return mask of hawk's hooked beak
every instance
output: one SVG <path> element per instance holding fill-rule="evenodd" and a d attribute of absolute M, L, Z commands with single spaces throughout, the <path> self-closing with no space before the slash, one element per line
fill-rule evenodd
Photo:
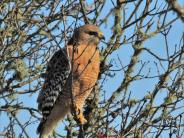
<path fill-rule="evenodd" d="M 105 38 L 102 32 L 98 32 L 98 37 L 101 39 L 105 40 Z"/>

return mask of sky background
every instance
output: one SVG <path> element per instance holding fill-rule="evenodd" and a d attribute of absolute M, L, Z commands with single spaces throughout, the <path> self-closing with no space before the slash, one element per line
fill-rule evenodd
<path fill-rule="evenodd" d="M 158 79 L 145 79 L 147 80 L 135 81 L 137 82 L 131 84 L 130 90 L 132 93 L 131 97 L 135 99 L 139 99 L 145 96 L 145 94 L 152 90 L 155 86 L 155 85 L 158 81 Z M 116 61 L 116 65 L 111 68 L 113 69 L 118 69 L 121 67 L 120 66 L 117 59 L 120 58 L 123 65 L 124 66 L 128 65 L 130 61 L 133 51 L 131 44 L 125 44 L 120 47 L 120 49 L 112 53 L 108 59 L 108 63 L 109 62 L 115 63 L 114 61 Z M 152 50 L 152 52 L 158 55 L 163 58 L 167 56 L 166 54 L 164 38 L 162 34 L 157 34 L 157 35 L 146 41 L 145 40 L 144 46 Z M 173 23 L 172 27 L 168 36 L 169 52 L 173 53 L 175 43 L 176 44 L 178 44 L 184 31 L 184 24 L 179 20 L 177 20 L 177 21 Z M 115 72 L 115 76 L 112 78 L 108 78 L 104 84 L 103 86 L 103 90 L 105 94 L 105 97 L 108 98 L 111 96 L 112 92 L 116 90 L 120 84 L 123 79 L 124 74 L 123 71 L 119 71 Z M 145 62 L 149 61 L 149 62 L 143 73 L 147 73 L 149 68 L 151 68 L 151 73 L 153 76 L 158 74 L 157 73 L 156 68 L 154 64 L 154 63 L 156 59 L 152 56 L 144 51 L 139 60 L 145 61 Z M 25 95 L 19 95 L 18 101 L 16 102 L 23 102 L 23 104 L 28 106 L 29 107 L 37 108 L 37 104 L 36 101 L 38 94 L 29 94 Z M 113 16 L 108 19 L 108 20 L 106 25 L 102 25 L 100 28 L 101 30 L 104 34 L 107 42 L 112 33 L 112 29 L 114 21 Z M 38 122 L 35 122 L 27 128 L 28 132 L 28 134 L 34 138 L 37 138 L 38 136 L 36 133 L 36 129 L 38 125 Z M 0 132 L 2 132 L 4 128 L 3 128 L 8 122 L 7 114 L 3 112 L 4 113 L 0 113 Z M 18 114 L 18 117 L 21 121 L 23 125 L 27 121 L 29 117 L 29 113 L 25 111 L 20 111 Z M 109 1 L 107 0 L 101 15 L 99 19 L 105 17 L 106 14 L 112 7 L 113 6 L 110 0 Z M 159 105 L 167 94 L 167 93 L 162 92 L 164 93 L 159 93 L 157 100 L 156 102 L 154 103 Z M 130 28 L 126 30 L 122 37 L 127 36 L 131 36 L 134 31 L 134 27 L 130 27 Z M 174 12 L 170 12 L 168 17 L 167 20 L 170 20 L 176 17 L 176 15 Z M 130 6 L 125 6 L 127 7 L 126 12 L 128 13 L 132 13 L 130 12 L 134 9 Z M 60 122 L 59 130 L 64 130 Z M 100 47 L 105 47 L 104 43 L 100 43 Z M 140 65 L 137 65 L 136 68 L 137 72 L 140 67 Z M 167 67 L 167 63 L 161 63 L 163 64 L 165 68 Z M 161 0 L 157 2 L 160 3 L 166 3 L 162 0 Z M 118 125 L 119 120 L 117 120 L 115 125 Z M 64 43 L 63 42 L 60 47 L 64 47 Z M 27 89 L 28 86 L 25 87 L 20 89 Z M 180 3 L 184 3 L 184 1 L 180 0 Z M 43 8 L 43 12 L 48 13 Z M 20 128 L 17 128 L 17 131 L 20 131 Z M 3 101 L 1 101 L 2 106 L 3 105 Z M 88 0 L 89 4 L 91 3 Z M 155 29 L 153 26 L 153 30 Z M 32 87 L 34 84 L 33 82 Z M 144 7 L 144 5 L 141 6 Z M 70 23 L 70 21 L 67 22 Z M 165 137 L 164 134 L 163 137 Z M 81 25 L 83 24 L 82 22 Z"/>

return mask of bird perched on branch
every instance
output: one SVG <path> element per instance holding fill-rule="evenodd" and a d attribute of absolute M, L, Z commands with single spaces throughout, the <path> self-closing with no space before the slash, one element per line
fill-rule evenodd
<path fill-rule="evenodd" d="M 41 138 L 48 138 L 52 133 L 54 129 L 61 120 L 63 120 L 66 115 L 73 112 L 75 116 L 77 121 L 81 124 L 85 124 L 86 120 L 83 115 L 82 108 L 86 99 L 91 92 L 98 78 L 100 62 L 99 53 L 97 46 L 102 38 L 104 39 L 103 33 L 99 29 L 97 26 L 88 24 L 80 27 L 74 30 L 73 37 L 69 41 L 66 47 L 56 52 L 51 59 L 48 64 L 46 71 L 46 76 L 44 84 L 40 93 L 37 100 L 38 104 L 38 108 L 42 113 L 43 117 L 37 129 L 37 133 L 39 133 Z"/>

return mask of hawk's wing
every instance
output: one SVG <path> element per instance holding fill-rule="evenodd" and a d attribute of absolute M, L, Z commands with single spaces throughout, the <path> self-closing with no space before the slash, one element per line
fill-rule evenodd
<path fill-rule="evenodd" d="M 51 111 L 58 97 L 62 92 L 63 88 L 64 88 L 68 77 L 70 73 L 70 61 L 68 58 L 66 49 L 61 49 L 54 54 L 48 64 L 46 71 L 45 81 L 42 89 L 39 95 L 37 100 L 38 104 L 38 109 L 42 111 L 43 117 L 43 121 L 47 118 Z"/>

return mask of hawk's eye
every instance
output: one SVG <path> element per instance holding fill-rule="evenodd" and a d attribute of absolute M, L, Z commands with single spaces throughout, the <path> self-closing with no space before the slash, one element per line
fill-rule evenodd
<path fill-rule="evenodd" d="M 98 33 L 93 31 L 89 31 L 88 34 L 91 35 L 98 36 Z"/>

